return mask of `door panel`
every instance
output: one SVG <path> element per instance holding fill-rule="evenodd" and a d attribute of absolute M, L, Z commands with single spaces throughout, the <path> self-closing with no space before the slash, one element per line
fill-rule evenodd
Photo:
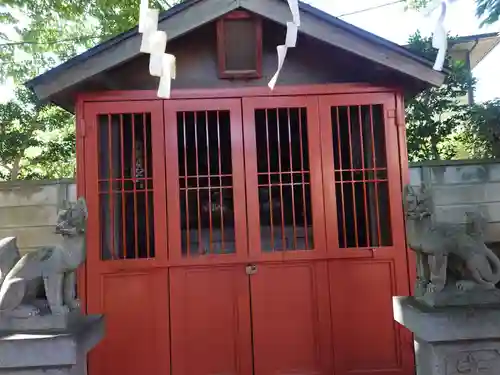
<path fill-rule="evenodd" d="M 90 273 L 113 272 L 124 269 L 141 269 L 156 265 L 165 265 L 167 258 L 166 233 L 164 229 L 166 221 L 165 204 L 165 160 L 163 144 L 162 110 L 161 101 L 153 102 L 113 103 L 89 103 L 85 105 L 85 117 L 88 129 L 86 139 L 86 190 L 89 213 L 88 229 L 93 235 L 88 237 L 87 242 L 90 249 L 87 258 Z"/>
<path fill-rule="evenodd" d="M 390 374 L 407 375 L 413 373 L 412 349 L 404 333 L 405 329 L 397 324 L 393 319 L 392 302 L 392 295 L 405 295 L 407 288 L 405 284 L 408 280 L 397 281 L 394 262 L 387 260 L 339 260 L 329 262 L 331 305 L 336 375 L 361 374 Z"/>
<path fill-rule="evenodd" d="M 104 339 L 90 352 L 89 373 L 95 375 L 119 374 L 128 375 L 133 375 L 145 373 L 152 373 L 170 374 L 170 368 L 168 288 L 168 270 L 159 270 L 143 272 L 123 272 L 115 274 L 107 274 L 100 276 L 98 282 L 101 293 L 97 296 L 96 289 L 92 289 L 88 299 L 88 314 L 104 314 L 106 321 Z M 163 286 L 166 288 L 158 291 L 158 286 Z"/>
<path fill-rule="evenodd" d="M 247 196 L 249 248 L 251 258 L 261 260 L 301 258 L 313 258 L 325 253 L 325 238 L 319 126 L 317 102 L 316 98 L 298 97 L 281 97 L 277 98 L 243 98 L 243 121 L 245 145 L 245 165 Z"/>
<path fill-rule="evenodd" d="M 247 375 L 252 374 L 249 292 L 248 287 L 248 280 L 243 266 L 216 267 L 181 268 L 171 270 L 172 373 L 178 375 L 236 374 Z"/>
<path fill-rule="evenodd" d="M 402 256 L 405 263 L 405 253 L 399 251 L 405 247 L 404 229 L 401 202 L 401 187 L 399 154 L 393 150 L 397 143 L 397 131 L 395 121 L 395 99 L 393 94 L 365 94 L 361 95 L 339 95 L 320 97 L 321 133 L 325 197 L 328 243 L 328 252 L 338 258 L 386 256 Z"/>
<path fill-rule="evenodd" d="M 125 103 L 86 103 L 84 109 L 86 127 L 85 148 L 85 188 L 89 217 L 88 221 L 86 279 L 88 292 L 86 298 L 88 314 L 104 314 L 106 318 L 105 338 L 91 354 L 89 364 L 93 375 L 103 375 L 112 373 L 131 374 L 160 371 L 168 375 L 170 367 L 169 360 L 168 289 L 158 290 L 159 285 L 168 286 L 168 269 L 160 267 L 166 266 L 167 258 L 165 195 L 165 163 L 163 139 L 163 122 L 161 101 Z"/>
<path fill-rule="evenodd" d="M 169 220 L 168 225 L 169 237 L 170 259 L 176 263 L 197 264 L 209 262 L 213 264 L 231 260 L 245 259 L 247 252 L 245 204 L 245 194 L 241 108 L 241 101 L 232 99 L 223 100 L 173 100 L 165 101 L 165 117 L 167 164 L 167 180 Z"/>
<path fill-rule="evenodd" d="M 257 266 L 256 273 L 250 277 L 251 283 L 254 360 L 255 375 L 289 374 L 324 374 L 331 373 L 331 354 L 328 297 L 326 263 L 320 262 L 295 262 L 284 264 L 261 264 Z"/>
<path fill-rule="evenodd" d="M 326 217 L 328 254 L 337 260 L 329 261 L 329 272 L 335 365 L 338 375 L 346 375 L 350 373 L 382 373 L 407 374 L 413 372 L 412 349 L 407 344 L 407 331 L 395 324 L 392 311 L 392 295 L 408 295 L 409 289 L 404 226 L 402 207 L 400 168 L 397 144 L 397 132 L 395 118 L 395 98 L 393 94 L 325 95 L 319 99 L 320 107 L 322 151 Z"/>

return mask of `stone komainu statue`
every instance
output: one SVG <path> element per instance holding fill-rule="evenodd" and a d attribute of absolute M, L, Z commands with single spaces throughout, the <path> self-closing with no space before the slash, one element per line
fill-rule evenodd
<path fill-rule="evenodd" d="M 17 246 L 15 237 L 10 237 L 0 240 L 0 319 L 2 315 L 11 317 L 22 318 L 39 315 L 44 308 L 49 310 L 53 314 L 63 314 L 80 306 L 75 294 L 75 287 L 76 283 L 75 272 L 79 265 L 85 261 L 86 254 L 85 247 L 85 231 L 88 214 L 84 198 L 79 198 L 77 202 L 66 210 L 59 212 L 55 230 L 63 239 L 60 245 L 42 247 L 21 257 Z M 40 294 L 44 296 L 40 299 Z"/>
<path fill-rule="evenodd" d="M 500 280 L 500 259 L 485 245 L 483 233 L 486 221 L 478 213 L 466 213 L 467 225 L 434 222 L 433 217 L 432 193 L 424 184 L 418 192 L 412 186 L 406 186 L 403 193 L 406 222 L 406 229 L 408 246 L 417 253 L 417 289 L 415 293 L 417 297 L 430 293 L 438 293 L 446 289 L 449 292 L 466 292 L 477 288 L 492 290 Z"/>

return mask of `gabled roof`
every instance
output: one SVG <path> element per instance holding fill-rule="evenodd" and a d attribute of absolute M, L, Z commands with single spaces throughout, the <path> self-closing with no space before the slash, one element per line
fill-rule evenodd
<path fill-rule="evenodd" d="M 325 12 L 304 3 L 300 3 L 301 21 L 300 32 L 326 43 L 358 55 L 394 70 L 405 74 L 426 85 L 440 85 L 444 79 L 444 73 L 432 70 L 432 62 L 412 53 L 403 47 L 347 23 Z M 139 49 L 142 36 L 136 27 L 100 44 L 27 82 L 26 86 L 32 89 L 40 100 L 49 100 L 59 93 L 76 85 L 93 76 L 130 60 L 140 55 Z M 236 9 L 242 8 L 282 25 L 292 18 L 286 0 L 186 0 L 162 13 L 159 20 L 159 29 L 166 31 L 170 40 L 175 39 Z"/>

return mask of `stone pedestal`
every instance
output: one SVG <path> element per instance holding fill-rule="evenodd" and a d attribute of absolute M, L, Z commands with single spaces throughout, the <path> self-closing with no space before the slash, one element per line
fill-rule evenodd
<path fill-rule="evenodd" d="M 414 333 L 417 375 L 459 375 L 463 374 L 476 375 L 500 375 L 500 307 L 452 307 L 432 308 L 418 302 L 412 297 L 393 297 L 394 319 L 399 323 Z"/>
<path fill-rule="evenodd" d="M 31 329 L 21 333 L 17 331 L 6 331 L 0 332 L 0 374 L 19 375 L 86 375 L 86 355 L 102 338 L 104 334 L 104 320 L 102 316 L 81 316 L 81 319 L 72 319 L 66 328 L 62 329 L 55 328 L 51 329 L 42 329 L 38 331 Z"/>

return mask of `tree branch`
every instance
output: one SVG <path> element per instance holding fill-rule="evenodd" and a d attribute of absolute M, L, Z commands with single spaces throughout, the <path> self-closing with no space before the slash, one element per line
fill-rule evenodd
<path fill-rule="evenodd" d="M 24 154 L 24 151 L 22 151 L 14 160 L 13 165 L 10 171 L 10 180 L 13 181 L 17 180 L 19 175 L 20 169 L 20 163 L 22 158 Z"/>

